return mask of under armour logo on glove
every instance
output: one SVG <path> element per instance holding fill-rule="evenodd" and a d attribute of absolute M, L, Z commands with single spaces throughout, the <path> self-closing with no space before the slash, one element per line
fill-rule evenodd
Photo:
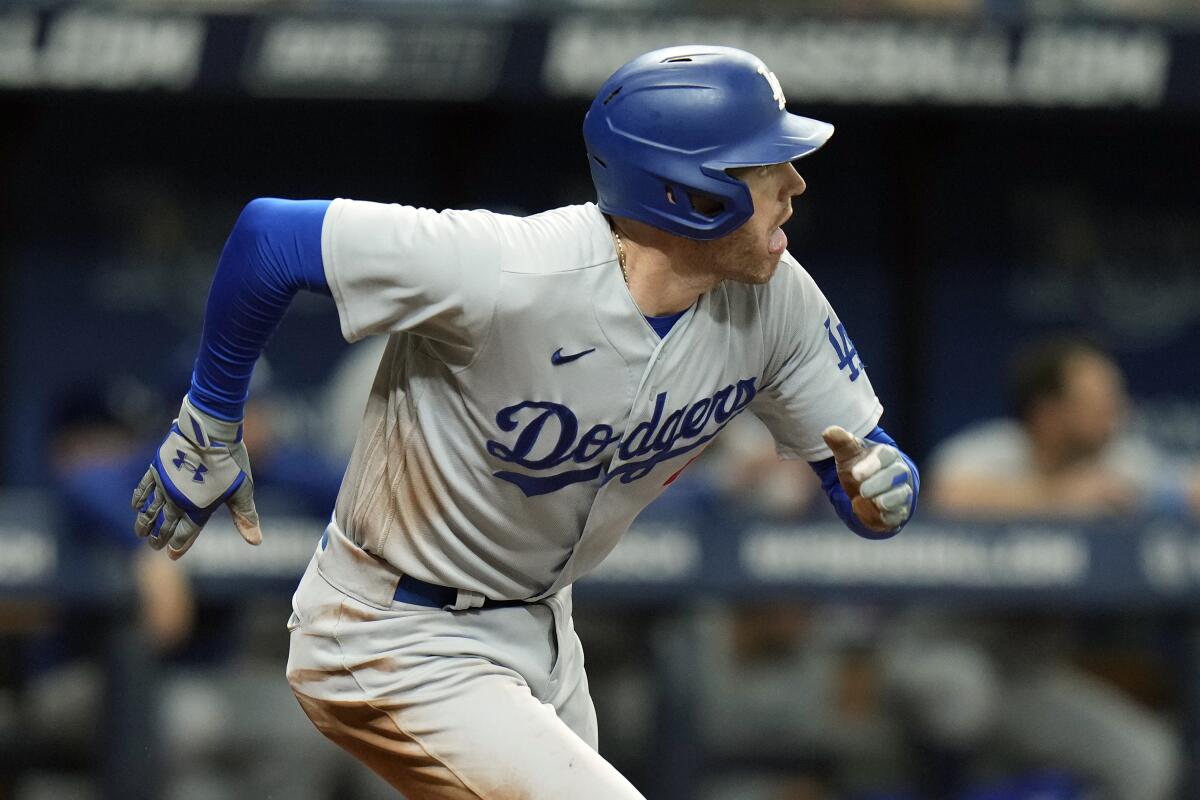
<path fill-rule="evenodd" d="M 183 450 L 176 450 L 177 458 L 171 460 L 177 471 L 187 469 L 193 472 L 193 482 L 204 482 L 203 474 L 209 470 L 204 464 L 193 464 L 187 460 Z"/>
<path fill-rule="evenodd" d="M 239 533 L 250 544 L 259 544 L 262 538 L 258 515 L 253 504 L 253 483 L 246 448 L 242 442 L 240 421 L 220 420 L 200 411 L 185 397 L 178 418 L 172 426 L 132 498 L 132 506 L 138 512 L 134 526 L 136 534 L 147 538 L 152 547 L 160 549 L 169 545 L 169 556 L 177 559 L 186 552 L 212 514 L 222 505 L 228 505 Z M 181 474 L 189 472 L 192 480 L 180 480 Z"/>

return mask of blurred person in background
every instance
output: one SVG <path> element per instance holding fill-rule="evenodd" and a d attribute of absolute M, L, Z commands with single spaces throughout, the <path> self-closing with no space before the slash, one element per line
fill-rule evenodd
<path fill-rule="evenodd" d="M 1180 736 L 1170 724 L 1122 690 L 1077 666 L 1074 657 L 1077 628 L 1053 612 L 1011 616 L 1002 621 L 936 611 L 913 611 L 892 628 L 881 651 L 882 671 L 890 696 L 922 742 L 943 756 L 940 763 L 969 772 L 984 760 L 1065 769 L 1108 800 L 1161 800 L 1176 796 L 1182 763 Z M 1200 511 L 1195 465 L 1181 464 L 1126 428 L 1128 401 L 1121 372 L 1110 356 L 1083 338 L 1057 337 L 1036 342 L 1017 353 L 1009 378 L 1015 418 L 983 422 L 945 441 L 930 458 L 930 501 L 938 512 L 960 520 L 1047 519 L 1098 521 L 1141 513 L 1193 517 Z"/>
<path fill-rule="evenodd" d="M 707 751 L 717 757 L 717 763 L 740 765 L 734 773 L 711 775 L 704 800 L 770 800 L 820 798 L 893 797 L 885 793 L 907 784 L 903 731 L 881 704 L 873 655 L 881 619 L 872 608 L 842 604 L 806 604 L 795 601 L 747 602 L 730 605 L 708 605 L 696 616 L 696 634 L 700 720 Z"/>
<path fill-rule="evenodd" d="M 1200 471 L 1195 464 L 1179 463 L 1160 448 L 1126 428 L 1129 402 L 1120 370 L 1109 356 L 1085 339 L 1064 337 L 1035 342 L 1016 357 L 1011 376 L 1011 400 L 1017 418 L 987 421 L 962 432 L 943 443 L 932 455 L 931 502 L 945 514 L 974 518 L 1042 517 L 1088 519 L 1141 512 L 1200 516 Z"/>
<path fill-rule="evenodd" d="M 114 562 L 132 570 L 143 643 L 164 667 L 157 696 L 162 701 L 156 717 L 164 769 L 164 796 L 172 800 L 235 800 L 273 796 L 310 799 L 395 797 L 385 785 L 357 763 L 323 744 L 278 678 L 277 653 L 255 654 L 272 646 L 256 638 L 247 645 L 230 632 L 240 630 L 238 617 L 253 616 L 254 608 L 199 605 L 186 571 L 177 563 L 152 556 L 128 527 L 124 488 L 143 471 L 141 452 L 145 445 L 123 417 L 105 387 L 92 386 L 66 394 L 51 424 L 49 455 L 54 490 L 59 497 L 66 527 L 60 534 L 68 552 L 83 570 Z M 105 618 L 82 610 L 65 615 L 60 630 L 39 649 L 24 712 L 31 737 L 84 754 L 96 748 L 96 732 L 104 728 L 104 679 L 99 649 Z M 37 774 L 24 781 L 16 796 L 22 800 L 82 800 L 97 796 L 89 781 Z M 288 489 L 286 470 L 272 470 L 267 465 L 285 460 L 290 448 L 270 439 L 269 410 L 260 402 L 253 412 L 263 420 L 256 428 L 265 468 L 259 480 L 272 487 L 272 473 L 280 475 L 278 486 Z M 329 513 L 331 494 L 309 482 L 292 487 L 289 496 L 311 495 Z M 274 649 L 286 648 L 286 639 L 277 635 Z"/>

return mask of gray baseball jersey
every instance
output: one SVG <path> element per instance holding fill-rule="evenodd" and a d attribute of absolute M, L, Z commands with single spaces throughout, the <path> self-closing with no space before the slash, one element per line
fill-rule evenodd
<path fill-rule="evenodd" d="M 612 550 L 634 519 L 734 416 L 749 409 L 767 423 L 782 456 L 815 460 L 830 456 L 820 432 L 834 423 L 862 436 L 875 426 L 883 410 L 836 316 L 812 279 L 788 253 L 767 285 L 753 286 L 728 281 L 703 295 L 661 339 L 638 310 L 623 280 L 607 220 L 593 204 L 564 207 L 522 219 L 483 211 L 434 211 L 338 199 L 326 213 L 322 237 L 323 260 L 344 335 L 350 342 L 372 334 L 390 334 L 336 507 L 333 523 L 353 542 L 415 578 L 501 600 L 548 596 L 591 570 Z"/>

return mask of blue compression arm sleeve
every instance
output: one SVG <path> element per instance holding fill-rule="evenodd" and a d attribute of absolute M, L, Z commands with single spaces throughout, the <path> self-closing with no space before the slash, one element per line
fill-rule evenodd
<path fill-rule="evenodd" d="M 808 462 L 819 478 L 823 489 L 828 497 L 840 519 L 853 531 L 860 536 L 870 539 L 885 539 L 895 535 L 903 528 L 907 521 L 894 530 L 882 533 L 874 531 L 864 526 L 854 513 L 850 499 L 839 482 L 834 459 L 832 457 L 816 462 Z M 909 521 L 915 513 L 920 487 L 920 476 L 915 464 L 903 451 L 899 449 L 896 443 L 882 428 L 878 426 L 865 437 L 866 440 L 895 447 L 910 469 L 913 477 L 913 495 L 910 508 Z"/>
<path fill-rule="evenodd" d="M 321 256 L 321 231 L 329 200 L 294 201 L 262 198 L 251 201 L 241 213 L 223 249 L 208 297 L 200 350 L 196 360 L 189 397 L 196 407 L 218 418 L 237 421 L 242 417 L 253 367 L 298 289 L 330 294 Z"/>

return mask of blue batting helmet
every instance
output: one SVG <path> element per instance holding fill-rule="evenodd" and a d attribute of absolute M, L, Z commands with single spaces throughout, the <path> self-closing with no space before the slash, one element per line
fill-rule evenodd
<path fill-rule="evenodd" d="M 601 211 L 638 220 L 670 233 L 703 241 L 723 236 L 744 224 L 753 214 L 753 202 L 747 186 L 724 172 L 727 168 L 782 163 L 807 155 L 823 145 L 833 131 L 833 125 L 786 112 L 784 95 L 775 76 L 760 59 L 744 51 L 722 46 L 684 45 L 653 51 L 630 61 L 615 72 L 600 89 L 585 118 L 583 132 Z M 719 202 L 719 209 L 706 202 L 699 211 L 691 201 L 696 194 Z"/>

